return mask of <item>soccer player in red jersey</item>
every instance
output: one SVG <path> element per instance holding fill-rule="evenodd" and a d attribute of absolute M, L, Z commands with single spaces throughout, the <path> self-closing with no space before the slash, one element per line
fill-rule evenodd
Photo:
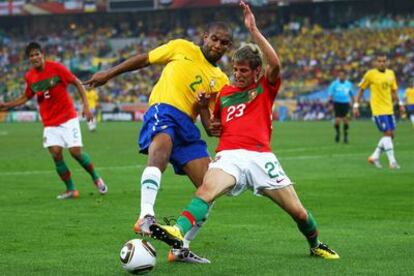
<path fill-rule="evenodd" d="M 36 95 L 39 106 L 40 113 L 44 127 L 43 140 L 43 146 L 48 149 L 54 161 L 57 172 L 66 186 L 66 191 L 56 197 L 59 199 L 77 198 L 79 193 L 75 186 L 71 177 L 71 173 L 64 161 L 62 152 L 64 148 L 68 148 L 71 155 L 91 176 L 98 191 L 102 194 L 107 193 L 107 187 L 100 176 L 97 173 L 87 153 L 82 151 L 82 140 L 78 117 L 72 100 L 67 89 L 69 84 L 73 84 L 76 88 L 83 102 L 83 115 L 89 121 L 93 119 L 93 116 L 89 109 L 84 88 L 80 81 L 66 68 L 61 64 L 51 61 L 46 61 L 40 45 L 35 42 L 31 42 L 26 48 L 25 54 L 28 58 L 32 68 L 25 74 L 26 87 L 25 92 L 18 98 L 9 102 L 0 103 L 0 109 L 9 109 L 23 104 Z"/>
<path fill-rule="evenodd" d="M 280 71 L 280 59 L 270 44 L 257 28 L 254 16 L 248 5 L 241 1 L 240 5 L 244 12 L 244 23 L 257 45 L 251 44 L 244 45 L 234 53 L 233 60 L 234 83 L 226 86 L 221 90 L 216 102 L 214 117 L 221 119 L 222 131 L 215 158 L 210 164 L 202 184 L 197 190 L 191 202 L 184 210 L 174 226 L 168 226 L 156 224 L 151 227 L 153 237 L 161 240 L 174 247 L 181 245 L 185 233 L 194 225 L 203 219 L 211 203 L 220 196 L 225 193 L 232 196 L 238 195 L 248 188 L 256 195 L 262 195 L 269 198 L 289 214 L 297 224 L 299 229 L 309 242 L 311 255 L 327 259 L 338 259 L 339 255 L 327 246 L 319 241 L 316 222 L 312 215 L 304 208 L 297 195 L 291 181 L 284 171 L 275 155 L 271 152 L 270 143 L 272 128 L 272 106 L 281 84 Z M 201 119 L 208 125 L 209 114 L 206 97 L 202 95 L 200 99 L 200 106 L 203 110 Z M 262 60 L 261 51 L 268 63 L 262 76 Z"/>

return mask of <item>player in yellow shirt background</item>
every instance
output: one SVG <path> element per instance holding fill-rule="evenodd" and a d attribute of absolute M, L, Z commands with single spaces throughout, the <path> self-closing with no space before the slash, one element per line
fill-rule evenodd
<path fill-rule="evenodd" d="M 110 69 L 96 73 L 84 84 L 94 87 L 102 85 L 114 77 L 125 72 L 136 70 L 154 64 L 165 65 L 160 78 L 152 90 L 149 101 L 149 108 L 145 114 L 143 124 L 138 141 L 141 153 L 148 154 L 147 165 L 142 174 L 141 181 L 141 211 L 138 220 L 134 226 L 134 231 L 143 234 L 151 234 L 149 227 L 156 222 L 154 208 L 155 200 L 161 184 L 161 176 L 170 161 L 176 174 L 186 174 L 196 187 L 200 186 L 210 161 L 206 143 L 201 139 L 200 132 L 194 122 L 198 114 L 196 97 L 201 91 L 211 95 L 211 104 L 209 108 L 213 109 L 216 94 L 229 80 L 216 64 L 232 44 L 232 35 L 227 23 L 221 22 L 216 22 L 207 26 L 203 35 L 203 44 L 200 46 L 183 39 L 173 40 L 152 50 L 148 53 L 139 54 Z M 178 261 L 198 263 L 210 263 L 207 259 L 199 257 L 189 250 L 189 244 L 203 223 L 200 223 L 186 234 L 182 249 L 172 249 L 169 253 L 169 261 Z M 211 134 L 210 130 L 205 130 Z"/>
<path fill-rule="evenodd" d="M 411 87 L 407 87 L 405 91 L 405 96 L 404 96 L 406 104 L 406 110 L 411 122 L 414 128 L 414 80 Z"/>
<path fill-rule="evenodd" d="M 376 68 L 368 70 L 359 84 L 359 89 L 353 108 L 354 115 L 359 117 L 359 102 L 364 91 L 368 88 L 370 89 L 370 104 L 373 118 L 378 129 L 383 132 L 383 136 L 380 140 L 372 155 L 368 158 L 368 162 L 374 165 L 378 168 L 382 168 L 380 161 L 380 154 L 385 151 L 389 161 L 389 167 L 392 169 L 399 169 L 400 167 L 396 160 L 394 153 L 393 139 L 395 130 L 394 103 L 398 103 L 399 99 L 397 91 L 398 88 L 396 78 L 394 71 L 386 68 L 387 64 L 387 56 L 383 53 L 378 53 L 375 60 Z M 404 112 L 404 107 L 400 104 L 401 112 Z"/>
<path fill-rule="evenodd" d="M 93 132 L 96 131 L 98 117 L 97 119 L 97 110 L 99 98 L 98 94 L 96 89 L 91 89 L 86 91 L 86 97 L 91 111 L 94 117 L 93 118 L 91 121 L 88 121 L 88 127 L 89 131 Z"/>

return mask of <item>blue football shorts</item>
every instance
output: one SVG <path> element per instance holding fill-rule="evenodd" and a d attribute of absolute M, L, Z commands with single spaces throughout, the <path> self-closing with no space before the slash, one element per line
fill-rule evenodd
<path fill-rule="evenodd" d="M 390 130 L 395 130 L 395 126 L 396 124 L 394 115 L 379 115 L 373 117 L 376 125 L 378 129 L 382 132 L 384 132 Z"/>
<path fill-rule="evenodd" d="M 412 105 L 407 105 L 406 108 L 407 111 L 410 112 L 414 112 L 414 104 L 410 104 Z"/>
<path fill-rule="evenodd" d="M 154 136 L 160 133 L 166 133 L 171 137 L 173 144 L 172 152 L 170 158 L 170 162 L 173 166 L 175 173 L 178 174 L 184 175 L 183 166 L 190 161 L 201 158 L 209 157 L 206 143 L 201 138 L 200 131 L 189 116 L 171 105 L 160 103 L 151 106 L 144 115 L 143 125 L 139 135 L 138 142 L 141 153 L 148 154 L 149 147 Z"/>

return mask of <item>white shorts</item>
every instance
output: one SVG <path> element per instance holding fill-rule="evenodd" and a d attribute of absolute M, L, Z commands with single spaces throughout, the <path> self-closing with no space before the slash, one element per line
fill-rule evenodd
<path fill-rule="evenodd" d="M 46 148 L 52 146 L 59 146 L 64 148 L 81 147 L 83 146 L 79 120 L 78 118 L 74 118 L 58 126 L 46 127 L 44 128 L 43 137 L 43 147 Z"/>
<path fill-rule="evenodd" d="M 293 184 L 282 168 L 276 156 L 271 152 L 258 152 L 238 149 L 236 150 L 226 150 L 219 152 L 209 166 L 209 169 L 216 168 L 221 169 L 227 173 L 235 177 L 236 181 L 236 185 L 229 191 L 228 195 L 237 196 L 247 189 L 252 190 L 255 195 L 261 195 L 263 190 L 280 189 Z"/>

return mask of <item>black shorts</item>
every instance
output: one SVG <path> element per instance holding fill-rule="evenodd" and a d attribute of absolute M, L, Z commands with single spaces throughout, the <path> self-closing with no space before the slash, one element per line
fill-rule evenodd
<path fill-rule="evenodd" d="M 334 109 L 335 117 L 337 117 L 341 118 L 346 117 L 349 111 L 350 106 L 349 103 L 344 103 L 334 102 Z"/>

